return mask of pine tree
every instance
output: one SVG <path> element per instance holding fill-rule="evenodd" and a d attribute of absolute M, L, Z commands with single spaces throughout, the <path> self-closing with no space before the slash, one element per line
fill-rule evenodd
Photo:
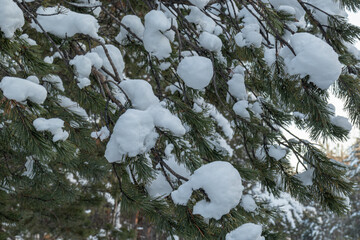
<path fill-rule="evenodd" d="M 151 223 L 157 235 L 174 239 L 175 235 L 187 239 L 230 239 L 238 231 L 255 230 L 254 238 L 279 239 L 283 237 L 271 223 L 277 209 L 272 209 L 256 195 L 253 186 L 259 186 L 277 197 L 286 192 L 301 202 L 315 201 L 325 209 L 338 214 L 347 210 L 346 198 L 352 190 L 352 183 L 347 180 L 345 166 L 329 159 L 314 141 L 327 139 L 344 141 L 352 126 L 345 117 L 335 116 L 333 106 L 328 102 L 330 90 L 344 101 L 352 123 L 360 127 L 359 68 L 360 52 L 351 45 L 360 37 L 360 28 L 347 23 L 345 10 L 358 10 L 360 6 L 357 0 L 306 0 L 263 1 L 257 0 L 121 1 L 93 0 L 63 1 L 26 1 L 0 0 L 0 147 L 1 151 L 0 186 L 0 233 L 2 238 L 81 239 L 124 239 L 146 235 L 118 217 L 141 215 L 146 223 Z M 291 123 L 311 134 L 311 140 L 302 139 L 292 133 Z M 291 156 L 296 160 L 295 164 L 290 164 Z"/>

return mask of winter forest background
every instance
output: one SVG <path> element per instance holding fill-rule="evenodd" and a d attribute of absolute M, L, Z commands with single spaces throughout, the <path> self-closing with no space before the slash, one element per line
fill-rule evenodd
<path fill-rule="evenodd" d="M 0 0 L 0 239 L 218 239 L 234 240 L 311 239 L 360 239 L 360 62 L 360 51 L 355 47 L 360 38 L 360 28 L 356 26 L 360 4 L 357 0 L 70 0 Z"/>

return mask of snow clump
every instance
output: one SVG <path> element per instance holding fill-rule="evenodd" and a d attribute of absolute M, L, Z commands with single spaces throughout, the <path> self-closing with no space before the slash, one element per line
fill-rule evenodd
<path fill-rule="evenodd" d="M 126 27 L 141 40 L 143 40 L 143 36 L 145 28 L 144 27 L 139 17 L 135 15 L 127 15 L 122 18 L 121 23 L 121 24 L 125 25 L 120 27 L 120 32 L 116 37 L 115 39 L 120 43 L 122 43 L 128 38 L 126 37 L 134 38 L 134 37 L 130 32 L 129 34 L 128 30 L 124 28 Z"/>
<path fill-rule="evenodd" d="M 4 77 L 0 83 L 0 88 L 3 92 L 3 93 L 6 98 L 20 102 L 24 102 L 28 100 L 38 104 L 43 104 L 47 96 L 47 92 L 45 88 L 40 85 L 25 79 L 13 77 Z"/>
<path fill-rule="evenodd" d="M 110 136 L 110 132 L 107 127 L 105 127 L 105 126 L 101 128 L 100 131 L 94 132 L 91 133 L 91 137 L 97 139 L 101 139 L 99 140 L 103 141 L 109 137 Z"/>
<path fill-rule="evenodd" d="M 79 88 L 81 89 L 91 84 L 89 77 L 93 65 L 96 69 L 102 68 L 100 67 L 103 65 L 103 61 L 101 57 L 95 52 L 90 52 L 84 55 L 78 55 L 73 58 L 70 62 L 71 63 L 69 64 L 74 66 L 76 71 L 78 83 Z"/>
<path fill-rule="evenodd" d="M 179 118 L 171 113 L 165 106 L 166 102 L 160 102 L 158 98 L 154 95 L 151 85 L 147 82 L 143 80 L 134 80 L 128 79 L 120 83 L 119 86 L 125 93 L 132 105 L 136 109 L 129 109 L 123 114 L 120 117 L 116 123 L 111 137 L 106 148 L 105 156 L 109 162 L 114 162 L 121 161 L 124 156 L 134 157 L 136 155 L 145 153 L 155 146 L 156 141 L 158 137 L 155 127 L 162 128 L 169 131 L 176 136 L 180 136 L 184 135 L 186 131 Z"/>
<path fill-rule="evenodd" d="M 213 66 L 211 60 L 205 57 L 197 56 L 192 56 L 190 57 L 186 57 L 178 64 L 177 72 L 180 77 L 185 83 L 189 87 L 195 89 L 200 90 L 208 86 L 213 76 Z"/>
<path fill-rule="evenodd" d="M 209 0 L 189 0 L 190 4 L 191 3 L 200 9 L 202 9 L 211 1 Z"/>
<path fill-rule="evenodd" d="M 251 223 L 247 223 L 242 225 L 236 229 L 232 231 L 226 235 L 226 240 L 265 240 L 265 238 L 261 236 L 262 230 L 262 226 L 260 225 L 255 224 Z"/>
<path fill-rule="evenodd" d="M 97 54 L 102 60 L 102 66 L 109 72 L 113 75 L 116 75 L 115 72 L 116 71 L 119 75 L 120 78 L 123 79 L 123 73 L 125 66 L 123 58 L 121 53 L 119 49 L 115 46 L 110 44 L 106 44 L 105 47 L 107 52 L 106 54 L 103 46 L 99 46 L 96 47 L 92 49 L 92 52 Z M 95 57 L 94 56 L 96 55 L 90 55 L 86 54 L 86 57 L 90 58 L 92 63 L 96 69 L 100 64 L 101 62 Z M 108 53 L 109 56 L 114 66 L 114 69 L 108 58 L 107 54 Z M 106 74 L 105 72 L 104 75 L 109 76 L 107 77 L 111 77 Z"/>
<path fill-rule="evenodd" d="M 213 34 L 206 32 L 202 32 L 199 37 L 199 42 L 202 47 L 208 50 L 216 53 L 221 51 L 222 46 L 222 42 L 220 38 L 217 36 Z"/>
<path fill-rule="evenodd" d="M 37 11 L 37 20 L 46 32 L 53 34 L 58 37 L 61 38 L 71 37 L 78 33 L 85 34 L 98 39 L 99 37 L 97 33 L 99 29 L 99 25 L 96 18 L 88 14 L 83 14 L 72 11 L 64 7 L 50 7 L 46 8 L 40 7 Z M 37 24 L 33 22 L 32 25 L 38 32 L 42 32 L 42 29 Z"/>
<path fill-rule="evenodd" d="M 14 35 L 15 31 L 23 26 L 25 21 L 24 20 L 23 12 L 22 11 L 16 4 L 13 0 L 0 0 L 0 29 L 4 34 L 6 38 L 12 38 Z"/>
<path fill-rule="evenodd" d="M 61 129 L 64 127 L 64 121 L 58 118 L 44 119 L 46 118 L 38 118 L 33 121 L 33 124 L 37 131 L 48 131 L 52 133 L 53 137 L 52 142 L 56 142 L 60 140 L 64 141 L 68 138 L 69 134 L 69 133 Z"/>
<path fill-rule="evenodd" d="M 243 207 L 245 211 L 250 212 L 254 212 L 257 208 L 256 202 L 255 201 L 251 195 L 243 195 L 241 199 L 241 201 L 240 206 Z"/>
<path fill-rule="evenodd" d="M 190 176 L 189 181 L 183 184 L 176 190 L 172 192 L 171 196 L 175 204 L 186 205 L 190 198 L 194 190 L 203 189 L 211 201 L 202 200 L 196 203 L 193 210 L 193 214 L 199 214 L 206 218 L 212 218 L 219 220 L 224 215 L 228 213 L 231 209 L 236 207 L 239 203 L 242 195 L 243 188 L 241 178 L 239 172 L 228 162 L 220 161 L 216 161 L 207 164 L 194 171 L 193 175 Z"/>
<path fill-rule="evenodd" d="M 172 51 L 169 39 L 167 34 L 170 32 L 169 30 L 171 26 L 171 22 L 162 11 L 153 10 L 145 15 L 145 28 L 143 36 L 143 40 L 145 49 L 152 55 L 156 57 L 160 60 L 169 57 Z"/>
<path fill-rule="evenodd" d="M 296 57 L 288 47 L 281 49 L 280 56 L 284 58 L 284 62 L 288 73 L 292 75 L 299 74 L 302 78 L 309 75 L 309 81 L 315 84 L 319 89 L 325 90 L 329 88 L 339 77 L 342 71 L 342 66 L 338 59 L 338 55 L 332 48 L 332 47 L 322 40 L 309 33 L 296 33 L 290 37 L 290 44 L 294 50 Z"/>

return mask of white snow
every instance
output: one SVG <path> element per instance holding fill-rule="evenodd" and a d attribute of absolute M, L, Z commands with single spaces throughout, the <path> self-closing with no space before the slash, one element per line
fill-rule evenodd
<path fill-rule="evenodd" d="M 288 73 L 292 75 L 299 74 L 301 78 L 309 75 L 309 81 L 313 83 L 321 89 L 326 90 L 339 78 L 342 70 L 342 66 L 338 59 L 337 53 L 327 43 L 311 34 L 307 33 L 296 33 L 290 37 L 290 44 L 296 53 L 295 57 L 288 47 L 281 48 L 280 55 L 284 58 L 284 62 Z"/>
<path fill-rule="evenodd" d="M 191 3 L 200 9 L 202 9 L 211 1 L 209 0 L 189 0 L 190 4 Z"/>
<path fill-rule="evenodd" d="M 22 173 L 22 176 L 25 176 L 31 179 L 33 179 L 35 175 L 34 170 L 33 172 L 33 167 L 34 161 L 33 157 L 29 156 L 31 157 L 26 157 L 27 160 L 25 164 L 26 171 Z"/>
<path fill-rule="evenodd" d="M 185 17 L 190 23 L 194 23 L 198 25 L 201 30 L 204 31 L 211 33 L 214 33 L 215 28 L 216 30 L 216 25 L 215 21 L 204 13 L 197 7 L 190 6 L 189 8 L 191 11 L 189 15 Z M 217 16 L 216 16 L 211 16 L 214 17 L 216 20 Z M 211 15 L 209 12 L 207 13 Z"/>
<path fill-rule="evenodd" d="M 37 19 L 40 24 L 44 29 L 45 31 L 55 35 L 61 38 L 71 37 L 78 33 L 89 35 L 91 37 L 95 38 L 99 38 L 97 33 L 99 29 L 99 25 L 96 18 L 88 14 L 83 14 L 72 11 L 64 7 L 52 7 L 46 8 L 40 7 L 37 11 Z M 37 24 L 33 22 L 32 25 L 38 32 L 42 31 L 40 27 Z"/>
<path fill-rule="evenodd" d="M 121 161 L 123 156 L 128 155 L 129 157 L 133 157 L 139 154 L 145 153 L 155 146 L 158 135 L 155 130 L 155 125 L 153 119 L 151 115 L 145 111 L 138 110 L 134 109 L 129 109 L 123 114 L 122 114 L 116 123 L 114 128 L 113 133 L 106 147 L 105 156 L 109 162 L 114 162 Z"/>
<path fill-rule="evenodd" d="M 55 88 L 56 88 L 61 91 L 65 91 L 62 80 L 61 79 L 58 75 L 54 75 L 50 74 L 46 76 L 43 79 L 44 82 L 48 82 L 53 84 Z"/>
<path fill-rule="evenodd" d="M 331 123 L 348 131 L 351 131 L 352 127 L 352 125 L 348 120 L 348 118 L 340 116 L 336 116 L 331 118 Z"/>
<path fill-rule="evenodd" d="M 262 232 L 262 226 L 260 225 L 255 224 L 251 223 L 247 223 L 242 225 L 236 229 L 232 231 L 226 235 L 226 240 L 265 240 L 265 238 L 261 236 Z"/>
<path fill-rule="evenodd" d="M 251 195 L 243 195 L 241 199 L 240 205 L 245 211 L 250 212 L 255 212 L 255 211 L 257 208 L 256 202 L 255 201 Z"/>
<path fill-rule="evenodd" d="M 180 175 L 186 178 L 189 178 L 191 174 L 190 172 L 183 163 L 181 163 L 177 162 L 176 157 L 172 152 L 174 148 L 174 145 L 172 144 L 167 144 L 167 145 L 164 151 L 165 152 L 165 156 L 164 161 L 170 168 Z M 170 177 L 172 181 L 176 182 L 178 179 L 170 172 L 166 169 L 165 169 L 167 173 Z"/>
<path fill-rule="evenodd" d="M 259 23 L 255 17 L 249 11 L 249 10 L 244 7 L 240 10 L 239 14 L 239 18 L 243 18 L 242 21 L 244 26 L 238 34 L 236 34 L 235 39 L 236 44 L 240 47 L 245 47 L 245 46 L 249 47 L 252 46 L 258 49 L 261 45 L 262 40 L 262 36 L 260 33 L 260 27 Z M 251 5 L 248 5 L 248 8 L 253 11 L 252 12 L 256 14 L 256 12 Z"/>
<path fill-rule="evenodd" d="M 231 18 L 235 18 L 237 19 L 239 15 L 239 10 L 236 4 L 233 0 L 227 0 L 226 2 L 221 5 L 226 8 L 225 10 L 225 14 L 228 15 L 230 15 Z"/>
<path fill-rule="evenodd" d="M 103 141 L 109 137 L 110 136 L 110 132 L 106 126 L 103 127 L 99 130 L 101 131 L 93 132 L 91 133 L 91 137 L 97 139 L 101 139 L 99 140 Z"/>
<path fill-rule="evenodd" d="M 165 101 L 160 103 L 158 98 L 154 94 L 151 85 L 147 82 L 143 80 L 137 80 L 129 79 L 120 83 L 120 87 L 125 91 L 131 102 L 133 107 L 137 109 L 146 111 L 152 116 L 155 126 L 169 130 L 176 136 L 181 136 L 185 134 L 185 129 L 182 124 L 179 118 L 171 113 L 165 106 L 166 105 Z"/>
<path fill-rule="evenodd" d="M 171 113 L 169 110 L 160 104 L 155 104 L 157 105 L 152 105 L 147 111 L 152 117 L 155 125 L 160 128 L 162 128 L 170 131 L 173 135 L 178 136 L 183 136 L 186 132 L 186 131 L 179 118 Z"/>
<path fill-rule="evenodd" d="M 295 175 L 295 177 L 299 179 L 305 187 L 306 186 L 311 186 L 313 184 L 313 180 L 314 168 L 311 168 L 299 174 Z"/>
<path fill-rule="evenodd" d="M 33 46 L 37 45 L 36 41 L 30 38 L 29 38 L 28 34 L 22 34 L 19 38 L 25 41 L 26 42 L 31 46 Z"/>
<path fill-rule="evenodd" d="M 15 31 L 23 26 L 25 22 L 22 10 L 21 10 L 13 0 L 0 0 L 0 28 L 1 30 L 4 34 L 6 38 L 12 38 L 14 35 Z"/>
<path fill-rule="evenodd" d="M 90 59 L 92 66 L 96 69 L 98 69 L 102 67 L 103 66 L 103 62 L 104 62 L 102 58 L 95 52 L 87 52 L 84 56 L 88 58 L 89 59 Z"/>
<path fill-rule="evenodd" d="M 33 121 L 33 124 L 37 131 L 49 131 L 52 133 L 53 137 L 52 142 L 56 142 L 60 140 L 64 141 L 68 138 L 69 134 L 69 133 L 61 129 L 64 127 L 64 121 L 58 118 L 44 119 L 46 118 L 38 118 Z"/>
<path fill-rule="evenodd" d="M 283 148 L 279 146 L 274 145 L 270 145 L 272 146 L 269 146 L 268 152 L 269 156 L 273 157 L 274 159 L 279 160 L 285 157 L 287 152 L 286 149 Z"/>
<path fill-rule="evenodd" d="M 244 81 L 244 76 L 245 75 L 236 73 L 232 77 L 227 83 L 229 87 L 229 93 L 233 96 L 241 100 L 246 100 L 247 98 L 247 93 Z"/>
<path fill-rule="evenodd" d="M 199 41 L 200 45 L 201 46 L 206 49 L 213 52 L 217 52 L 221 51 L 222 46 L 222 42 L 220 38 L 217 36 L 213 34 L 206 32 L 202 32 L 199 37 Z"/>
<path fill-rule="evenodd" d="M 122 115 L 121 115 L 116 124 L 112 135 L 106 149 L 105 156 L 109 162 L 121 161 L 122 156 L 128 155 L 130 157 L 145 153 L 151 149 L 155 145 L 158 135 L 155 130 L 155 126 L 169 131 L 176 136 L 180 136 L 184 135 L 186 131 L 179 118 L 171 113 L 165 106 L 166 102 L 159 102 L 159 100 L 154 94 L 150 84 L 143 80 L 134 80 L 128 79 L 121 82 L 120 85 L 129 98 L 132 104 L 135 109 L 129 109 Z"/>
<path fill-rule="evenodd" d="M 295 11 L 295 14 L 294 14 L 297 20 L 299 20 L 305 15 L 305 11 L 304 10 L 301 6 L 297 0 L 269 0 L 269 2 L 273 5 L 275 9 L 280 10 L 278 11 L 283 10 L 291 8 Z"/>
<path fill-rule="evenodd" d="M 262 40 L 262 36 L 260 33 L 260 26 L 257 24 L 248 24 L 241 30 L 242 31 L 235 36 L 235 40 L 236 44 L 240 47 L 244 47 L 246 46 L 248 47 L 253 46 L 257 48 L 258 48 L 261 46 Z"/>
<path fill-rule="evenodd" d="M 91 71 L 91 60 L 88 58 L 82 55 L 76 55 L 75 58 L 70 61 L 70 65 L 74 65 L 78 76 L 81 77 L 87 77 L 90 75 Z"/>
<path fill-rule="evenodd" d="M 125 26 L 134 34 L 140 39 L 142 40 L 143 38 L 144 31 L 145 29 L 139 17 L 135 15 L 126 15 L 121 19 L 121 23 Z M 130 39 L 134 39 L 134 38 L 122 25 L 120 28 L 120 33 L 116 36 L 115 40 L 121 43 L 129 37 Z"/>
<path fill-rule="evenodd" d="M 255 102 L 251 104 L 251 107 L 249 104 L 249 107 L 253 113 L 254 113 L 256 117 L 260 119 L 261 116 L 260 116 L 263 112 L 261 105 L 262 104 L 258 101 Z"/>
<path fill-rule="evenodd" d="M 153 198 L 159 198 L 161 199 L 169 195 L 172 191 L 172 189 L 170 185 L 166 179 L 163 172 L 159 170 L 160 171 L 157 171 L 155 178 L 152 182 L 147 185 L 146 184 L 146 189 L 149 195 Z"/>
<path fill-rule="evenodd" d="M 36 84 L 39 84 L 40 82 L 38 78 L 39 77 L 37 77 L 33 75 L 29 76 L 25 79 L 28 80 Z"/>
<path fill-rule="evenodd" d="M 25 79 L 13 77 L 5 77 L 1 80 L 0 84 L 0 88 L 3 92 L 4 96 L 9 99 L 18 101 L 19 102 L 24 102 L 27 100 L 29 100 L 35 103 L 40 104 L 44 103 L 45 100 L 47 96 L 47 92 L 45 88 L 42 86 L 38 84 L 32 82 Z"/>
<path fill-rule="evenodd" d="M 129 98 L 133 107 L 137 109 L 144 110 L 145 110 L 151 106 L 151 105 L 159 103 L 159 99 L 154 95 L 151 85 L 147 82 L 143 80 L 135 79 L 130 79 L 128 80 L 122 81 L 119 86 L 120 86 L 122 90 L 124 90 L 126 94 Z"/>
<path fill-rule="evenodd" d="M 90 52 L 84 55 L 78 55 L 73 58 L 69 63 L 74 66 L 76 71 L 78 83 L 79 88 L 81 89 L 91 84 L 89 77 L 90 74 L 93 66 L 98 69 L 103 65 L 103 59 L 95 52 Z"/>
<path fill-rule="evenodd" d="M 248 107 L 248 101 L 246 100 L 240 100 L 233 105 L 233 109 L 235 113 L 241 117 L 246 119 L 250 119 L 250 115 L 247 109 Z"/>
<path fill-rule="evenodd" d="M 264 59 L 267 65 L 270 67 L 276 62 L 276 50 L 274 49 L 269 49 L 267 47 L 264 51 Z"/>
<path fill-rule="evenodd" d="M 313 16 L 314 14 L 315 19 L 319 21 L 322 25 L 328 25 L 328 17 L 330 17 L 326 14 L 341 16 L 345 18 L 348 16 L 345 10 L 340 6 L 340 2 L 339 2 L 332 0 L 308 0 L 309 3 L 322 10 L 321 12 L 317 9 L 310 6 L 309 5 L 309 9 L 311 9 Z"/>
<path fill-rule="evenodd" d="M 196 112 L 200 112 L 204 111 L 204 115 L 207 117 L 210 115 L 216 121 L 217 125 L 221 128 L 225 135 L 228 139 L 232 139 L 234 132 L 229 121 L 218 111 L 214 105 L 205 102 L 205 100 L 201 97 L 194 99 L 194 105 L 193 110 Z"/>
<path fill-rule="evenodd" d="M 164 71 L 168 69 L 171 65 L 171 63 L 169 62 L 162 62 L 159 66 L 160 69 Z"/>
<path fill-rule="evenodd" d="M 213 75 L 213 66 L 211 60 L 205 57 L 197 56 L 193 56 L 191 57 L 186 57 L 182 59 L 178 66 L 177 71 L 178 74 L 188 87 L 199 90 L 204 88 L 209 85 Z"/>
<path fill-rule="evenodd" d="M 169 57 L 172 51 L 169 39 L 166 35 L 166 32 L 170 29 L 171 25 L 170 21 L 162 11 L 153 10 L 145 15 L 145 27 L 143 39 L 145 49 L 152 55 L 156 57 L 160 60 Z"/>
<path fill-rule="evenodd" d="M 64 96 L 58 95 L 57 98 L 58 98 L 58 102 L 60 106 L 67 109 L 71 112 L 75 114 L 84 118 L 84 119 L 88 119 L 88 116 L 85 110 L 79 106 L 79 104 Z"/>
<path fill-rule="evenodd" d="M 159 170 L 157 173 L 155 180 L 154 180 L 145 186 L 149 194 L 153 198 L 159 198 L 157 197 L 163 198 L 167 196 L 172 192 L 172 188 L 166 179 L 163 172 Z M 165 153 L 165 158 L 163 159 L 164 163 L 168 165 L 173 171 L 182 176 L 186 178 L 190 178 L 190 172 L 185 165 L 176 161 L 175 155 L 171 153 L 174 148 L 174 144 L 167 144 L 167 145 L 164 151 Z M 171 173 L 165 166 L 165 172 L 168 176 L 170 181 L 175 185 L 179 179 Z M 158 169 L 160 167 L 158 163 Z"/>
<path fill-rule="evenodd" d="M 113 64 L 121 79 L 123 78 L 123 73 L 125 66 L 123 58 L 121 53 L 119 49 L 113 45 L 109 44 L 106 44 L 105 47 L 107 50 L 110 58 Z M 103 46 L 98 46 L 94 48 L 93 47 L 92 52 L 97 53 L 97 54 L 103 62 L 102 64 L 105 69 L 112 74 L 115 75 L 114 69 L 113 68 L 104 50 Z M 100 65 L 100 60 L 95 61 L 93 58 L 92 60 L 91 60 L 94 66 L 97 67 Z M 86 55 L 87 57 L 91 59 L 93 57 L 90 55 Z"/>
<path fill-rule="evenodd" d="M 239 173 L 230 163 L 221 161 L 215 161 L 202 166 L 193 173 L 187 182 L 183 184 L 176 190 L 172 192 L 171 196 L 175 204 L 186 205 L 190 198 L 194 190 L 203 189 L 211 201 L 202 200 L 196 203 L 193 210 L 193 214 L 199 214 L 206 218 L 214 218 L 218 220 L 239 204 L 242 195 L 243 187 Z"/>
<path fill-rule="evenodd" d="M 281 11 L 294 16 L 296 15 L 296 11 L 293 7 L 289 6 L 281 5 L 278 9 L 278 11 Z"/>

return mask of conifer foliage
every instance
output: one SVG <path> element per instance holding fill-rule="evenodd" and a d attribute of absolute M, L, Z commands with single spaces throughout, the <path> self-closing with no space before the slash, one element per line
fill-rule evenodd
<path fill-rule="evenodd" d="M 340 141 L 345 140 L 353 125 L 360 126 L 360 85 L 359 70 L 360 52 L 352 45 L 360 36 L 360 28 L 347 23 L 346 10 L 357 10 L 360 6 L 357 0 L 166 0 L 159 1 L 54 0 L 0 0 L 0 238 L 22 237 L 31 239 L 35 236 L 50 239 L 123 239 L 138 234 L 119 222 L 122 216 L 141 213 L 159 234 L 172 238 L 179 236 L 188 239 L 271 239 L 283 237 L 271 228 L 277 210 L 257 196 L 259 187 L 277 197 L 285 192 L 300 202 L 315 201 L 325 209 L 341 214 L 347 209 L 346 198 L 352 190 L 352 184 L 347 180 L 344 166 L 328 158 L 317 145 L 292 133 L 291 124 L 310 133 L 312 140 L 332 139 Z M 335 108 L 329 101 L 330 91 L 344 100 L 350 119 L 335 115 Z"/>

